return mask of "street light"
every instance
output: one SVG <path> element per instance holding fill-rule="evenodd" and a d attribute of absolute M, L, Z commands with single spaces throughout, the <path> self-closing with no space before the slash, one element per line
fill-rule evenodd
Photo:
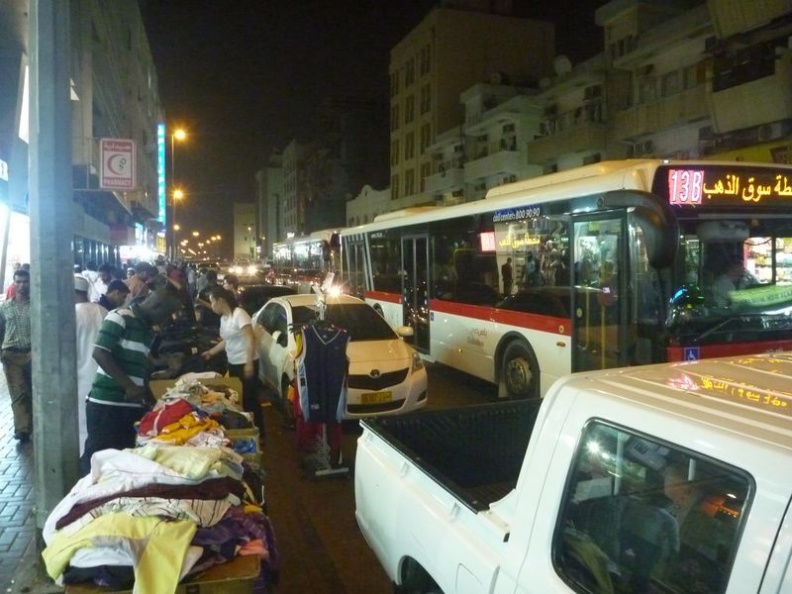
<path fill-rule="evenodd" d="M 175 223 L 175 202 L 177 199 L 176 194 L 181 191 L 176 188 L 175 169 L 175 142 L 177 141 L 181 142 L 187 139 L 187 134 L 185 130 L 177 127 L 171 134 L 171 187 L 173 188 L 172 197 L 172 220 L 168 228 L 172 227 L 172 224 Z M 177 250 L 176 245 L 175 234 L 171 233 L 171 241 L 170 246 L 171 254 L 171 258 L 175 259 Z"/>
<path fill-rule="evenodd" d="M 183 199 L 185 195 L 183 191 L 179 188 L 175 188 L 172 194 L 172 203 L 173 223 L 172 228 L 173 232 L 172 237 L 172 259 L 174 260 L 178 258 L 178 232 L 180 229 L 180 225 L 176 221 L 176 205 L 178 201 Z"/>

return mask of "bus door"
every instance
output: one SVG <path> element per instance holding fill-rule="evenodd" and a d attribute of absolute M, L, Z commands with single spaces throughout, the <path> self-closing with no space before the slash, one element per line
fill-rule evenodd
<path fill-rule="evenodd" d="M 429 322 L 428 281 L 429 243 L 427 235 L 418 235 L 402 237 L 402 260 L 403 282 L 402 286 L 403 320 L 404 325 L 412 327 L 414 336 L 404 338 L 418 350 L 425 353 L 429 353 Z"/>
<path fill-rule="evenodd" d="M 344 243 L 342 250 L 343 256 L 340 279 L 344 283 L 345 291 L 351 295 L 359 298 L 364 299 L 367 287 L 372 287 L 370 271 L 371 269 L 370 265 L 366 260 L 366 246 L 362 236 L 360 238 L 352 237 Z"/>
<path fill-rule="evenodd" d="M 627 229 L 626 216 L 610 214 L 604 215 L 586 215 L 573 218 L 572 265 L 572 283 L 571 300 L 573 353 L 572 358 L 572 371 L 581 371 L 626 366 L 628 359 L 630 334 L 628 326 L 627 269 Z"/>

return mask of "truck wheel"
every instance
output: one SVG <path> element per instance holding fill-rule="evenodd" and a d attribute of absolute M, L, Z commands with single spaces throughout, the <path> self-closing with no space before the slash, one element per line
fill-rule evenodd
<path fill-rule="evenodd" d="M 530 346 L 523 341 L 514 341 L 507 346 L 501 360 L 501 365 L 499 387 L 499 397 L 515 399 L 538 398 L 539 394 L 539 367 L 534 354 Z"/>
<path fill-rule="evenodd" d="M 443 594 L 441 589 L 421 565 L 412 559 L 408 559 L 405 564 L 402 570 L 403 574 L 403 580 L 401 585 L 394 584 L 394 594 Z"/>

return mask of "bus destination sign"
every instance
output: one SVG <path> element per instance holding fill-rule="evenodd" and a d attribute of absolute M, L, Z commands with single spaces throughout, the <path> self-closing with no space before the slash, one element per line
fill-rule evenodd
<path fill-rule="evenodd" d="M 757 168 L 731 169 L 721 166 L 705 167 L 692 168 L 668 168 L 666 181 L 669 204 L 676 206 L 705 206 L 709 204 L 743 204 L 747 205 L 757 203 L 792 204 L 792 174 L 779 173 L 778 170 Z"/>

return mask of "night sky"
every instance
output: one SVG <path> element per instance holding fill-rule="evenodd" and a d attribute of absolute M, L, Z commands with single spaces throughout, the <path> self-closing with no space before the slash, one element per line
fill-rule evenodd
<path fill-rule="evenodd" d="M 176 181 L 188 191 L 187 201 L 179 203 L 178 222 L 203 234 L 220 233 L 230 238 L 232 202 L 253 200 L 254 174 L 274 148 L 282 149 L 293 138 L 304 141 L 312 140 L 315 108 L 326 95 L 350 93 L 387 98 L 389 50 L 421 21 L 437 0 L 161 0 L 145 0 L 142 11 L 159 79 L 160 96 L 169 124 L 184 127 L 191 136 L 185 144 L 176 144 Z M 513 0 L 521 15 L 556 22 L 557 53 L 566 53 L 574 64 L 602 50 L 602 31 L 594 23 L 594 10 L 606 2 L 590 0 Z M 230 243 L 223 242 L 230 253 Z"/>

